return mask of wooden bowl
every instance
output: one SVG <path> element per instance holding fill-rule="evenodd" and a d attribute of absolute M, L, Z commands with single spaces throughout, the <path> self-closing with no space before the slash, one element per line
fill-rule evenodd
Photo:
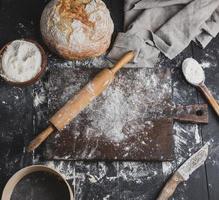
<path fill-rule="evenodd" d="M 3 73 L 1 77 L 5 80 L 5 81 L 11 85 L 15 86 L 19 86 L 19 87 L 31 85 L 38 81 L 45 71 L 46 70 L 47 62 L 47 56 L 43 48 L 40 44 L 33 40 L 29 39 L 20 39 L 18 40 L 22 40 L 30 42 L 34 44 L 39 48 L 42 58 L 41 69 L 33 78 L 29 80 L 24 82 L 20 82 L 12 81 L 8 79 L 7 78 Z M 8 45 L 9 45 L 14 41 L 12 41 L 4 45 L 0 51 L 0 61 L 1 61 L 3 54 L 6 49 Z"/>

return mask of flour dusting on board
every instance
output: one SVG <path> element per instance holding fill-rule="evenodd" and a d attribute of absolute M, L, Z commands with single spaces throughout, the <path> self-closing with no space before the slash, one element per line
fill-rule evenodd
<path fill-rule="evenodd" d="M 165 83 L 161 86 L 159 78 L 154 74 L 145 77 L 144 71 L 139 71 L 135 76 L 135 86 L 133 86 L 133 91 L 129 90 L 129 88 L 131 84 L 127 82 L 126 87 L 125 85 L 126 81 L 124 81 L 124 85 L 118 85 L 114 87 L 110 87 L 103 93 L 104 101 L 102 102 L 97 102 L 102 106 L 98 106 L 95 104 L 90 104 L 89 110 L 95 114 L 92 114 L 92 126 L 98 129 L 108 138 L 114 141 L 121 141 L 129 135 L 135 134 L 135 130 L 136 131 L 140 129 L 137 127 L 132 127 L 128 132 L 124 133 L 124 128 L 126 124 L 134 120 L 144 118 L 148 118 L 153 119 L 148 114 L 152 112 L 156 115 L 162 115 L 162 109 L 160 106 L 161 101 L 165 104 L 164 100 L 170 92 L 170 87 L 169 82 Z M 152 129 L 154 124 L 148 123 L 148 126 L 151 126 Z M 119 76 L 118 79 L 126 79 L 122 76 Z M 145 94 L 142 91 L 142 87 L 146 91 Z M 124 88 L 128 88 L 126 89 L 130 91 L 125 91 Z M 141 109 L 145 109 L 142 113 Z"/>
<path fill-rule="evenodd" d="M 169 75 L 169 73 L 157 74 L 151 70 L 139 69 L 138 71 L 130 70 L 125 73 L 119 73 L 112 85 L 99 97 L 84 110 L 81 115 L 86 114 L 86 119 L 88 122 L 83 128 L 83 132 L 88 138 L 100 135 L 105 136 L 109 141 L 119 142 L 134 134 L 137 131 L 144 130 L 142 126 L 146 126 L 149 128 L 153 128 L 153 123 L 149 121 L 143 125 L 135 122 L 140 119 L 153 119 L 161 117 L 165 114 L 163 111 L 172 106 L 170 102 L 171 96 L 171 81 Z M 53 86 L 50 90 L 51 97 L 50 98 L 49 107 L 55 110 L 65 103 L 68 99 L 76 94 L 89 80 L 88 74 L 80 74 L 75 71 L 75 74 L 69 74 L 67 70 L 65 74 L 65 79 L 70 79 L 67 84 L 63 79 L 50 80 Z M 82 123 L 82 116 L 80 115 L 71 123 L 76 125 Z M 57 97 L 61 100 L 60 104 L 56 102 Z M 88 90 L 92 92 L 92 87 L 88 86 Z M 64 83 L 64 87 L 58 86 Z M 63 88 L 61 91 L 59 87 Z M 163 78 L 158 76 L 164 76 Z"/>
<path fill-rule="evenodd" d="M 113 140 L 120 141 L 126 136 L 123 134 L 122 130 L 125 124 L 128 120 L 127 118 L 131 117 L 133 116 L 129 116 L 130 112 L 130 108 L 131 109 L 125 99 L 123 92 L 117 89 L 116 89 L 112 91 L 112 87 L 107 92 L 109 96 L 108 97 L 101 108 L 95 115 L 93 120 L 92 121 L 92 125 L 98 129 L 109 138 Z M 91 105 L 91 111 L 93 108 L 92 107 Z"/>

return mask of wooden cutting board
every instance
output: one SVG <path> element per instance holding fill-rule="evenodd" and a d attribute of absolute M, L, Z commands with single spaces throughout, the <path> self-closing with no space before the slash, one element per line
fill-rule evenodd
<path fill-rule="evenodd" d="M 47 159 L 74 160 L 150 160 L 163 161 L 174 159 L 172 128 L 174 118 L 179 120 L 206 123 L 207 121 L 207 106 L 175 106 L 172 102 L 172 95 L 171 74 L 168 69 L 143 69 L 124 69 L 120 72 L 111 86 L 87 108 L 61 133 L 58 132 L 47 140 L 45 155 Z M 49 108 L 51 115 L 56 111 L 71 97 L 77 93 L 99 70 L 90 69 L 71 68 L 67 69 L 56 69 L 51 71 L 48 84 L 49 96 Z M 201 109 L 203 111 L 197 115 L 196 111 Z"/>

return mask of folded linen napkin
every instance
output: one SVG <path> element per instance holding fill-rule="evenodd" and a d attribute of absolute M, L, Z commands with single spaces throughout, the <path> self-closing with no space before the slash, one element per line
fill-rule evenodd
<path fill-rule="evenodd" d="M 156 62 L 161 51 L 169 60 L 174 58 L 186 48 L 192 40 L 198 44 L 203 48 L 219 33 L 219 0 L 125 0 L 125 21 L 124 26 L 125 32 L 119 33 L 111 51 L 109 52 L 108 57 L 111 60 L 117 60 L 123 53 L 131 50 L 135 51 L 136 55 L 133 63 L 127 67 L 152 67 Z"/>

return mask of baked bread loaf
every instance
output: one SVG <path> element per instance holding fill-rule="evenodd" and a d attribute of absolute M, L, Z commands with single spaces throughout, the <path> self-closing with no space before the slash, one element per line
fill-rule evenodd
<path fill-rule="evenodd" d="M 42 14 L 41 19 L 41 32 L 44 40 L 50 49 L 66 59 L 83 59 L 90 58 L 98 56 L 102 54 L 107 50 L 109 46 L 111 41 L 111 37 L 114 29 L 114 25 L 109 12 L 104 2 L 100 0 L 51 0 L 45 8 Z"/>

